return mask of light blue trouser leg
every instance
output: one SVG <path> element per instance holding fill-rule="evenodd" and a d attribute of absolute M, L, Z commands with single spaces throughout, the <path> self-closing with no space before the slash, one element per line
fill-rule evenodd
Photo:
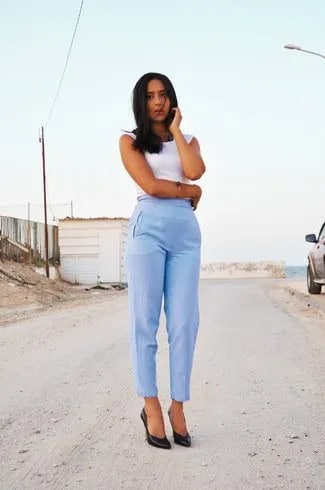
<path fill-rule="evenodd" d="M 131 349 L 138 396 L 153 397 L 158 396 L 156 380 L 156 361 L 157 343 L 156 339 L 163 295 L 167 324 L 170 358 L 170 379 L 171 397 L 178 401 L 188 401 L 190 394 L 190 379 L 199 319 L 198 296 L 198 285 L 200 262 L 200 246 L 201 240 L 199 227 L 189 201 L 174 199 L 146 198 L 137 205 L 130 220 L 127 250 L 129 308 L 131 328 Z"/>
<path fill-rule="evenodd" d="M 188 401 L 190 398 L 190 381 L 195 345 L 199 323 L 198 288 L 200 261 L 200 250 L 197 248 L 179 253 L 168 253 L 166 259 L 165 277 L 164 298 L 164 307 L 166 316 L 169 347 L 170 373 L 170 384 L 171 398 L 178 401 Z"/>
<path fill-rule="evenodd" d="M 165 260 L 165 252 L 158 246 L 151 244 L 151 253 L 132 255 L 128 257 L 129 306 L 131 315 L 131 348 L 137 391 L 137 396 L 150 397 L 154 397 L 158 396 L 156 380 L 156 359 L 157 345 L 156 336 L 159 325 L 159 320 L 161 309 L 164 282 Z"/>

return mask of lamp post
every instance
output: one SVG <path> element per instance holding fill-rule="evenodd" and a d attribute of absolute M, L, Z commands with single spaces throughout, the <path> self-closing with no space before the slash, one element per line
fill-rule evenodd
<path fill-rule="evenodd" d="M 325 55 L 324 55 L 320 53 L 315 52 L 308 50 L 302 48 L 293 44 L 287 44 L 283 47 L 287 49 L 295 50 L 318 56 L 324 59 L 325 59 Z"/>

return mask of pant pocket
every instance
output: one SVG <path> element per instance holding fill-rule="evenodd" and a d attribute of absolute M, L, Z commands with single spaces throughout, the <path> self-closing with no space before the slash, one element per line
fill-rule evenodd
<path fill-rule="evenodd" d="M 193 238 L 197 240 L 200 244 L 201 242 L 201 231 L 199 223 L 196 217 L 193 212 L 193 216 L 191 220 L 191 228 L 193 236 Z"/>
<path fill-rule="evenodd" d="M 136 238 L 139 233 L 140 233 L 141 229 L 142 211 L 139 211 L 133 215 L 132 216 L 130 221 L 130 225 L 129 234 L 132 238 Z"/>

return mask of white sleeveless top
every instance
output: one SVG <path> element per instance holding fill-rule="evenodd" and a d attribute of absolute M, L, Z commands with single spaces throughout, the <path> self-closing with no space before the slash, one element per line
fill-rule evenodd
<path fill-rule="evenodd" d="M 156 178 L 163 179 L 189 184 L 192 182 L 185 177 L 177 148 L 175 140 L 167 142 L 163 142 L 163 147 L 160 153 L 153 153 L 145 152 L 144 155 Z M 142 188 L 135 183 L 138 197 L 146 195 Z M 188 144 L 192 139 L 193 135 L 183 134 Z M 137 137 L 132 133 L 124 133 L 130 135 L 134 139 Z"/>

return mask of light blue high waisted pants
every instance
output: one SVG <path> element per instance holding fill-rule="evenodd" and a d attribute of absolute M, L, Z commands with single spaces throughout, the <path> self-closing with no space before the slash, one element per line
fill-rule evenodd
<path fill-rule="evenodd" d="M 127 256 L 129 311 L 131 331 L 131 350 L 136 383 L 137 395 L 143 397 L 158 397 L 156 378 L 156 359 L 157 345 L 156 336 L 158 328 L 163 297 L 169 347 L 170 387 L 171 398 L 178 401 L 187 401 L 190 397 L 190 381 L 194 351 L 199 322 L 198 289 L 200 262 L 201 235 L 199 225 L 189 200 L 181 199 L 163 199 L 145 196 L 138 201 L 130 220 L 127 247 Z"/>

